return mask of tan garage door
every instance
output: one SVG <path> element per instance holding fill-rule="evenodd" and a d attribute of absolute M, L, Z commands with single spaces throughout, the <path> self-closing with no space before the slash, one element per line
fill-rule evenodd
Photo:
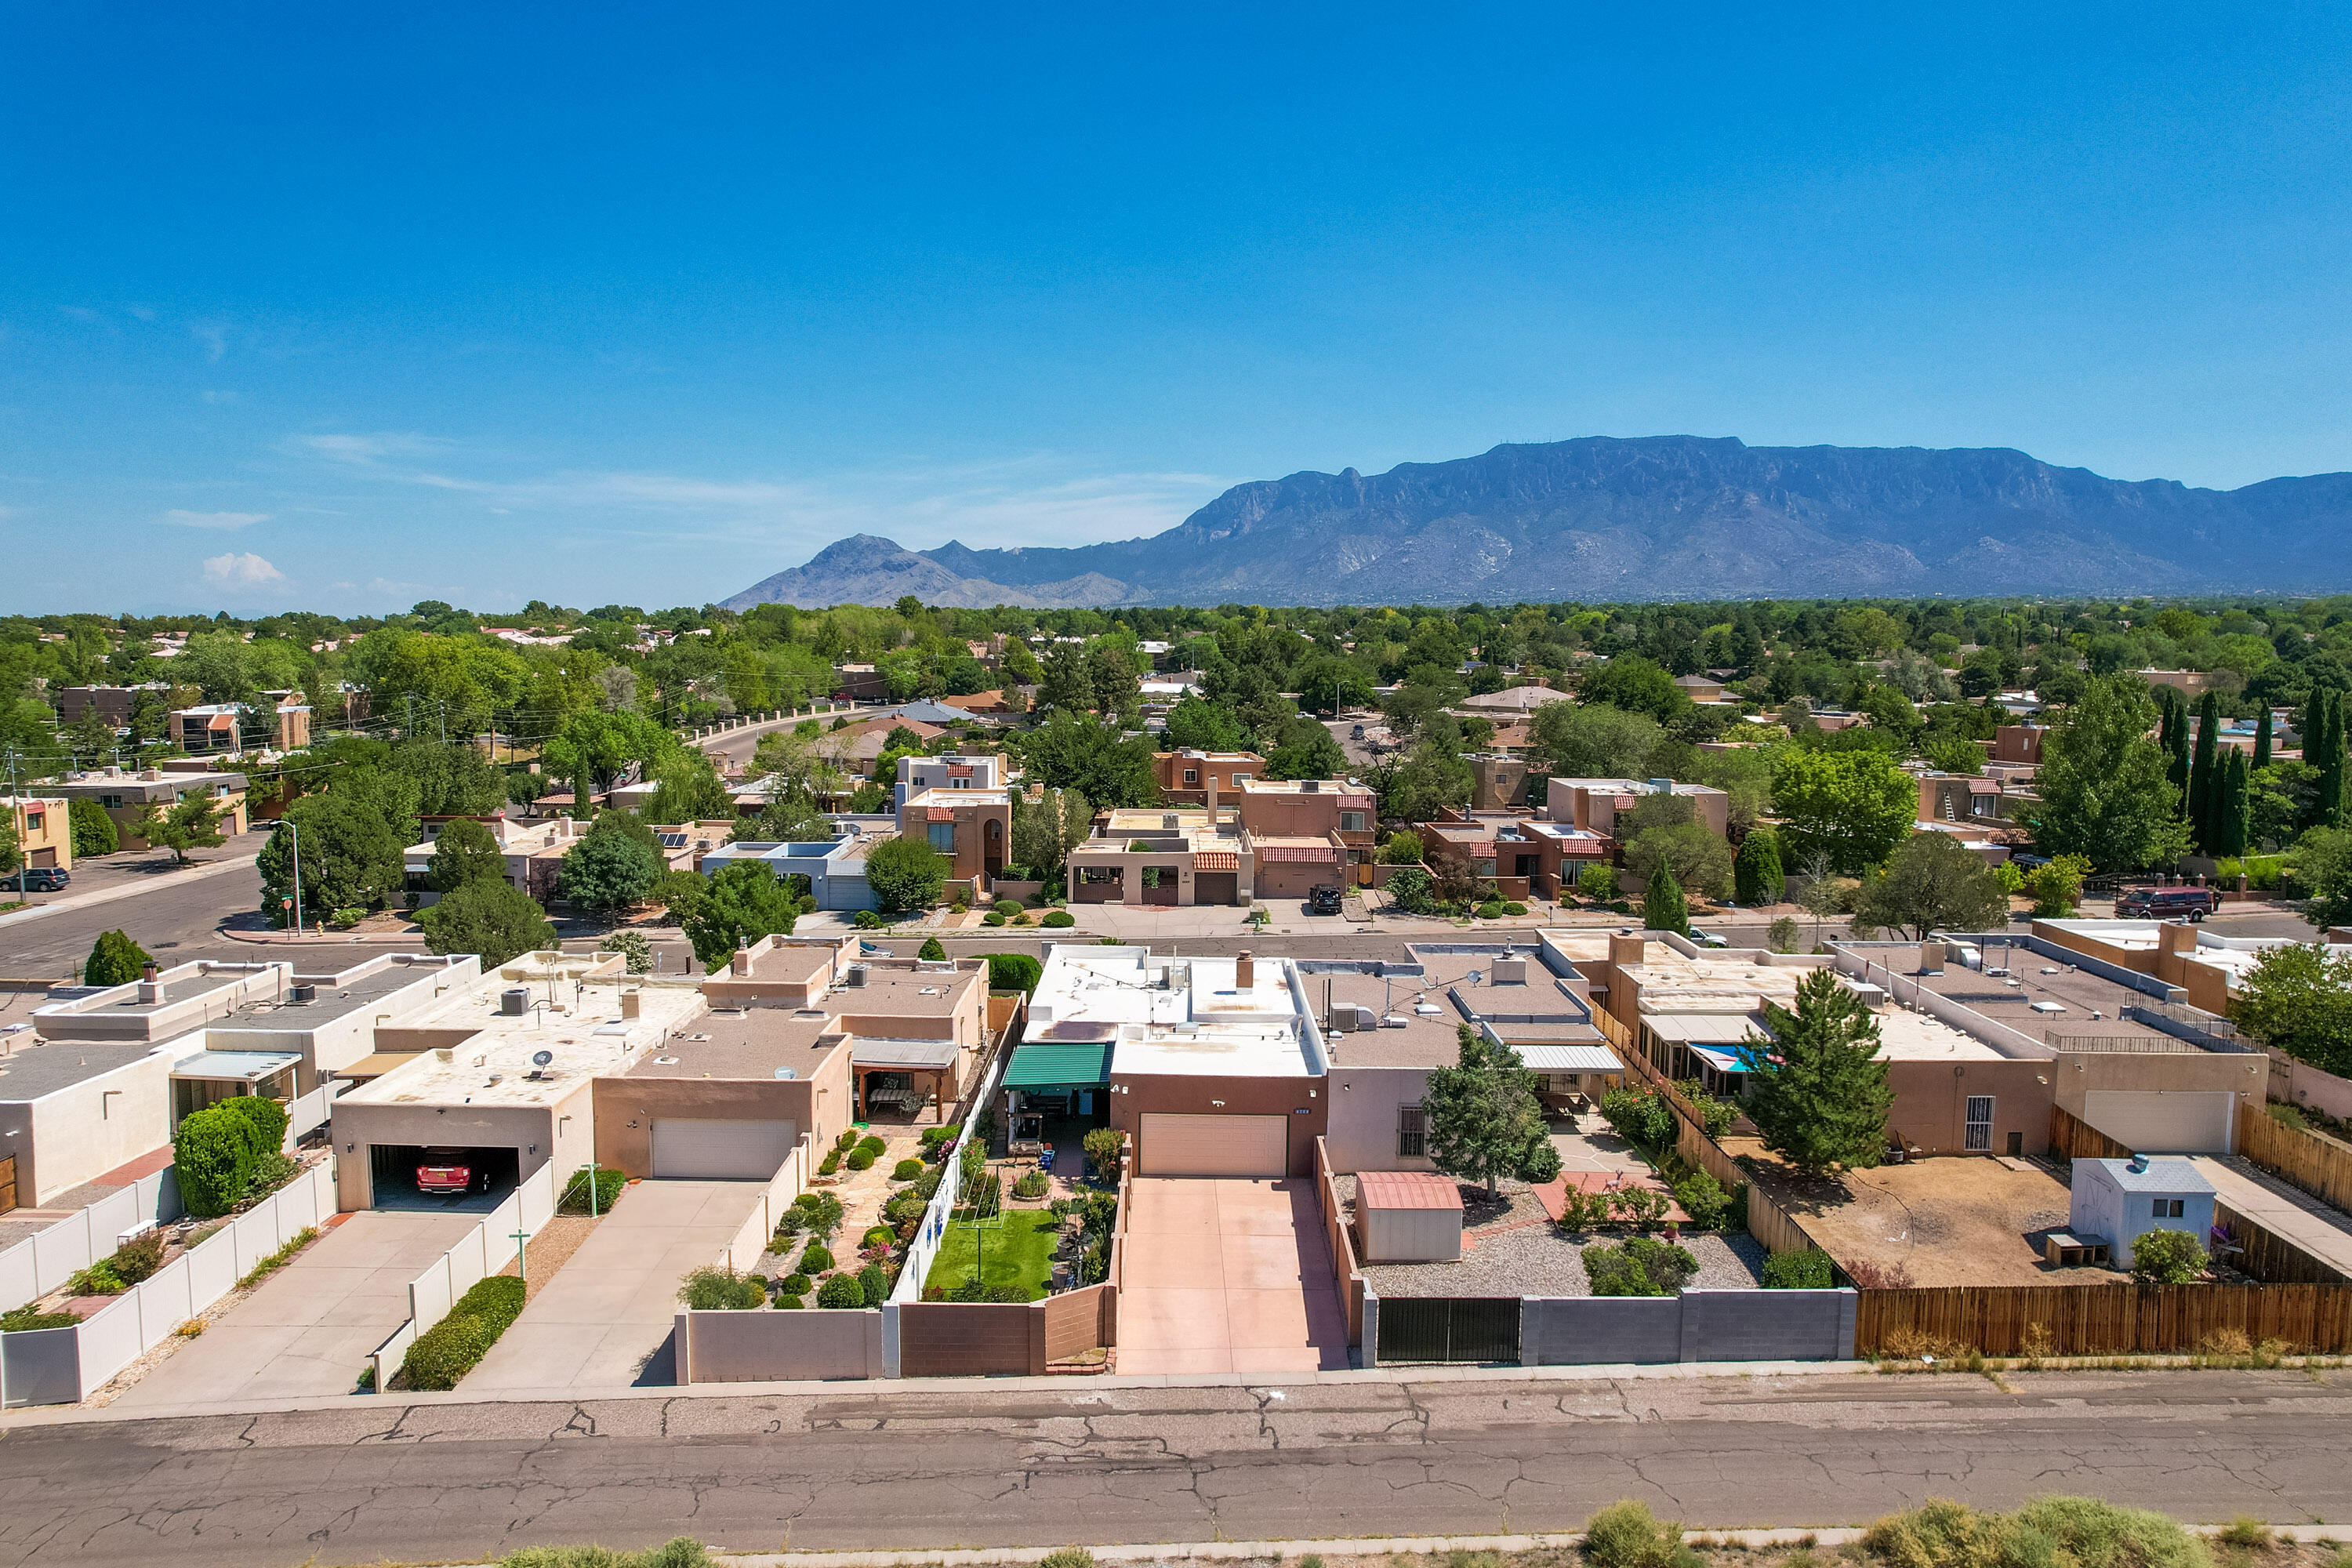
<path fill-rule="evenodd" d="M 788 1121 L 740 1121 L 657 1118 L 653 1121 L 651 1144 L 653 1175 L 658 1178 L 769 1180 L 788 1159 L 797 1140 L 797 1124 Z"/>
<path fill-rule="evenodd" d="M 2234 1127 L 2235 1096 L 2226 1091 L 2167 1093 L 2153 1091 L 2093 1090 L 2086 1092 L 2084 1120 L 2092 1127 L 2139 1153 L 2230 1152 Z"/>
<path fill-rule="evenodd" d="M 1287 1173 L 1287 1116 L 1146 1114 L 1141 1119 L 1142 1173 L 1153 1176 L 1280 1177 Z"/>

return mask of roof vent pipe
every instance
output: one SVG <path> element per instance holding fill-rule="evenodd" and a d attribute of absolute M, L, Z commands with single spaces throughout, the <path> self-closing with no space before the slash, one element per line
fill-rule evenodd
<path fill-rule="evenodd" d="M 1255 981 L 1253 954 L 1247 949 L 1237 952 L 1235 986 L 1238 991 L 1248 991 L 1254 988 Z"/>

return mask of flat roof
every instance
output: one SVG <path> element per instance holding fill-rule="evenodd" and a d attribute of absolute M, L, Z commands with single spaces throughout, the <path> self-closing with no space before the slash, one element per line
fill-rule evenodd
<path fill-rule="evenodd" d="M 443 1027 L 474 1026 L 478 1032 L 452 1048 L 419 1052 L 411 1061 L 343 1095 L 336 1104 L 468 1104 L 516 1107 L 546 1106 L 575 1091 L 592 1077 L 614 1073 L 705 1011 L 705 1001 L 698 989 L 599 976 L 573 990 L 569 984 L 555 987 L 562 1012 L 536 1005 L 519 1016 L 499 1012 L 500 994 L 513 983 L 501 974 L 451 999 L 415 1021 Z M 624 989 L 639 997 L 640 1017 L 626 1020 L 620 1014 Z M 553 1059 L 542 1068 L 532 1058 L 543 1050 Z"/>
<path fill-rule="evenodd" d="M 859 1035 L 850 1037 L 853 1065 L 866 1068 L 945 1068 L 954 1065 L 962 1047 L 951 1038 L 891 1038 Z"/>
<path fill-rule="evenodd" d="M 985 986 L 988 975 L 985 966 L 971 970 L 946 967 L 924 968 L 915 960 L 916 967 L 896 967 L 885 961 L 863 960 L 866 974 L 865 985 L 854 987 L 839 982 L 824 994 L 824 1005 L 836 1014 L 867 1016 L 879 1015 L 931 1017 L 950 1016 L 967 1001 L 972 986 Z"/>
<path fill-rule="evenodd" d="M 824 1009 L 717 1009 L 701 1015 L 669 1031 L 656 1047 L 623 1068 L 620 1077 L 657 1079 L 772 1079 L 785 1068 L 796 1078 L 809 1078 L 846 1040 Z"/>
<path fill-rule="evenodd" d="M 330 980 L 295 975 L 281 994 L 242 1004 L 210 1026 L 218 1029 L 263 1029 L 299 1032 L 321 1028 L 355 1012 L 361 1011 L 443 970 L 436 966 L 394 965 L 362 975 L 346 986 L 334 986 Z M 291 1001 L 294 984 L 317 984 L 316 1000 L 306 1004 Z"/>
<path fill-rule="evenodd" d="M 788 944 L 772 947 L 752 956 L 750 978 L 760 982 L 808 984 L 833 971 L 840 944 L 830 942 L 820 944 Z M 723 968 L 708 977 L 722 981 L 732 977 L 731 971 Z"/>
<path fill-rule="evenodd" d="M 1211 1028 L 1187 1025 L 1125 1026 L 1113 1047 L 1112 1075 L 1226 1076 L 1262 1078 L 1312 1078 L 1318 1073 L 1302 1037 L 1290 1028 L 1268 1025 L 1232 1025 Z"/>
<path fill-rule="evenodd" d="M 33 1101 L 113 1071 L 154 1053 L 160 1047 L 146 1042 L 111 1043 L 65 1040 L 25 1045 L 0 1058 L 0 1102 Z"/>
<path fill-rule="evenodd" d="M 240 1081 L 250 1083 L 266 1079 L 299 1064 L 302 1058 L 299 1052 L 283 1052 L 205 1049 L 191 1054 L 176 1061 L 171 1076 L 175 1079 L 195 1081 Z"/>
<path fill-rule="evenodd" d="M 1949 962 L 1941 974 L 1912 975 L 1897 962 L 1894 973 L 2032 1039 L 2063 1047 L 2072 1040 L 2084 1041 L 2103 1037 L 2143 1043 L 2150 1049 L 2173 1051 L 2185 1044 L 2168 1033 L 2120 1016 L 2120 1008 L 2156 1004 L 2158 998 L 2065 962 L 2034 952 L 2021 942 L 2010 947 L 1989 942 L 1980 949 L 1986 966 L 2008 969 L 2007 975 L 1992 975 Z"/>
<path fill-rule="evenodd" d="M 1887 1061 L 1954 1061 L 2003 1059 L 2000 1053 L 1981 1040 L 1936 1018 L 1895 1006 L 1878 1008 L 1874 1015 L 1880 1030 L 1882 1047 L 1874 1059 Z"/>

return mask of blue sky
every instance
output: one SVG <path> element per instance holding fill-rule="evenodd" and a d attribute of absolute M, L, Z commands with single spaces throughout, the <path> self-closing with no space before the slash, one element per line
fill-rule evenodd
<path fill-rule="evenodd" d="M 1158 531 L 1236 480 L 1459 457 L 1509 440 L 1688 432 L 1771 444 L 2008 446 L 2109 474 L 2221 486 L 2352 467 L 2352 12 L 2316 5 L 1877 7 L 1167 7 L 556 6 L 197 6 L 16 7 L 0 46 L 0 527 L 13 547 L 0 609 L 384 609 L 433 596 L 477 605 L 699 603 L 729 594 L 853 531 L 931 544 L 1076 543 Z"/>

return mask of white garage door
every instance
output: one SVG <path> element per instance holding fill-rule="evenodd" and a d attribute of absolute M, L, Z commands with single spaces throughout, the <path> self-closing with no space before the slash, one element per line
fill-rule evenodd
<path fill-rule="evenodd" d="M 2225 1091 L 2169 1093 L 2152 1091 L 2093 1090 L 2086 1092 L 2084 1120 L 2093 1128 L 2139 1153 L 2226 1153 L 2231 1149 L 2236 1096 Z"/>
<path fill-rule="evenodd" d="M 745 1121 L 655 1119 L 652 1127 L 652 1170 L 656 1178 L 688 1179 L 746 1179 L 764 1181 L 773 1176 L 790 1155 L 798 1137 L 796 1124 L 787 1121 Z"/>
<path fill-rule="evenodd" d="M 1141 1119 L 1142 1173 L 1153 1176 L 1279 1177 L 1287 1173 L 1287 1116 L 1145 1114 Z"/>

